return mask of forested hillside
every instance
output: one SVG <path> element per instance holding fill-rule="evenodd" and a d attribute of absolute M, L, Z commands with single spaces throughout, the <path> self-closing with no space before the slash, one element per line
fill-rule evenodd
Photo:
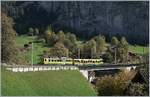
<path fill-rule="evenodd" d="M 23 33 L 27 33 L 29 28 L 38 28 L 41 35 L 42 34 L 43 34 L 46 27 L 51 24 L 54 31 L 57 32 L 62 29 L 65 32 L 70 32 L 76 34 L 79 38 L 88 40 L 94 36 L 98 35 L 100 34 L 105 35 L 107 41 L 111 41 L 109 40 L 113 37 L 111 36 L 116 36 L 119 38 L 124 35 L 129 42 L 129 43 L 134 44 L 148 45 L 149 33 L 149 8 L 149 3 L 147 2 L 114 2 L 97 2 L 99 1 L 91 2 L 78 2 L 80 1 L 72 2 L 39 2 L 22 2 L 16 1 L 18 2 L 2 2 L 2 10 L 4 11 L 10 16 L 14 19 L 15 26 L 14 26 L 17 33 L 21 34 Z"/>

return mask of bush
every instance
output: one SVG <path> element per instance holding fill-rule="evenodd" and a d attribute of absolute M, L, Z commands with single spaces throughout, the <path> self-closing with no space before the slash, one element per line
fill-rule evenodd
<path fill-rule="evenodd" d="M 46 43 L 45 39 L 41 39 L 42 44 L 43 43 Z"/>
<path fill-rule="evenodd" d="M 102 77 L 96 82 L 96 85 L 98 92 L 100 96 L 107 96 L 114 95 L 119 96 L 124 95 L 124 92 L 127 86 L 128 86 L 128 82 L 130 82 L 130 81 L 133 77 L 135 74 L 135 72 L 134 71 L 128 72 L 123 72 L 125 71 L 121 72 L 120 73 L 113 76 L 109 76 L 111 75 Z"/>
<path fill-rule="evenodd" d="M 28 44 L 32 44 L 32 42 L 28 42 Z"/>
<path fill-rule="evenodd" d="M 24 47 L 27 48 L 30 46 L 28 44 L 24 44 Z"/>
<path fill-rule="evenodd" d="M 148 88 L 146 91 L 146 87 L 145 84 L 135 83 L 130 83 L 130 84 L 126 89 L 125 93 L 127 94 L 125 95 L 132 96 L 148 96 Z"/>

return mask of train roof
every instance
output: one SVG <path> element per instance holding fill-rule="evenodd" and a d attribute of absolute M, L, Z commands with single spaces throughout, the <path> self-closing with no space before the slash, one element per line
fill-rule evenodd
<path fill-rule="evenodd" d="M 97 59 L 73 59 L 76 60 L 104 60 L 101 58 Z"/>
<path fill-rule="evenodd" d="M 65 59 L 68 60 L 72 60 L 73 58 L 61 57 L 62 58 L 56 57 L 48 57 L 48 59 L 55 60 Z M 76 60 L 104 60 L 101 58 L 97 58 L 99 59 L 73 59 Z M 46 58 L 45 57 L 45 59 L 46 59 Z"/>

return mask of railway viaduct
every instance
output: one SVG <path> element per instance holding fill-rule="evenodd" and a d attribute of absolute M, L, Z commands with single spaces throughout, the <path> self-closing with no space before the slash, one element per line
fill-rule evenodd
<path fill-rule="evenodd" d="M 103 70 L 116 70 L 114 69 L 124 70 L 128 72 L 129 71 L 132 69 L 134 69 L 134 70 L 138 67 L 142 65 L 140 64 L 130 64 L 124 63 L 121 63 L 117 64 L 106 64 L 96 65 L 82 66 L 78 66 L 79 69 L 82 74 L 85 78 L 91 82 L 95 77 L 93 74 L 94 71 Z"/>

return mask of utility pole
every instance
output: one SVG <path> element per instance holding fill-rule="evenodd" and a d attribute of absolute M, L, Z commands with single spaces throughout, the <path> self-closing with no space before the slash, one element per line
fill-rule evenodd
<path fill-rule="evenodd" d="M 78 48 L 78 59 L 80 59 L 80 48 Z"/>
<path fill-rule="evenodd" d="M 129 60 L 128 56 L 128 52 L 127 50 L 126 60 L 128 64 L 128 58 Z"/>
<path fill-rule="evenodd" d="M 115 49 L 115 65 L 117 63 L 116 60 L 116 46 Z"/>
<path fill-rule="evenodd" d="M 33 65 L 33 42 L 34 41 L 33 34 L 32 35 L 33 41 L 32 40 L 32 50 L 31 59 L 32 61 L 31 62 L 32 67 Z"/>
<path fill-rule="evenodd" d="M 143 48 L 143 56 L 144 54 L 144 46 Z"/>
<path fill-rule="evenodd" d="M 67 50 L 67 58 L 69 58 L 69 50 Z"/>
<path fill-rule="evenodd" d="M 32 43 L 32 67 L 33 65 L 33 41 Z"/>
<path fill-rule="evenodd" d="M 92 47 L 91 49 L 91 58 L 93 58 Z"/>

